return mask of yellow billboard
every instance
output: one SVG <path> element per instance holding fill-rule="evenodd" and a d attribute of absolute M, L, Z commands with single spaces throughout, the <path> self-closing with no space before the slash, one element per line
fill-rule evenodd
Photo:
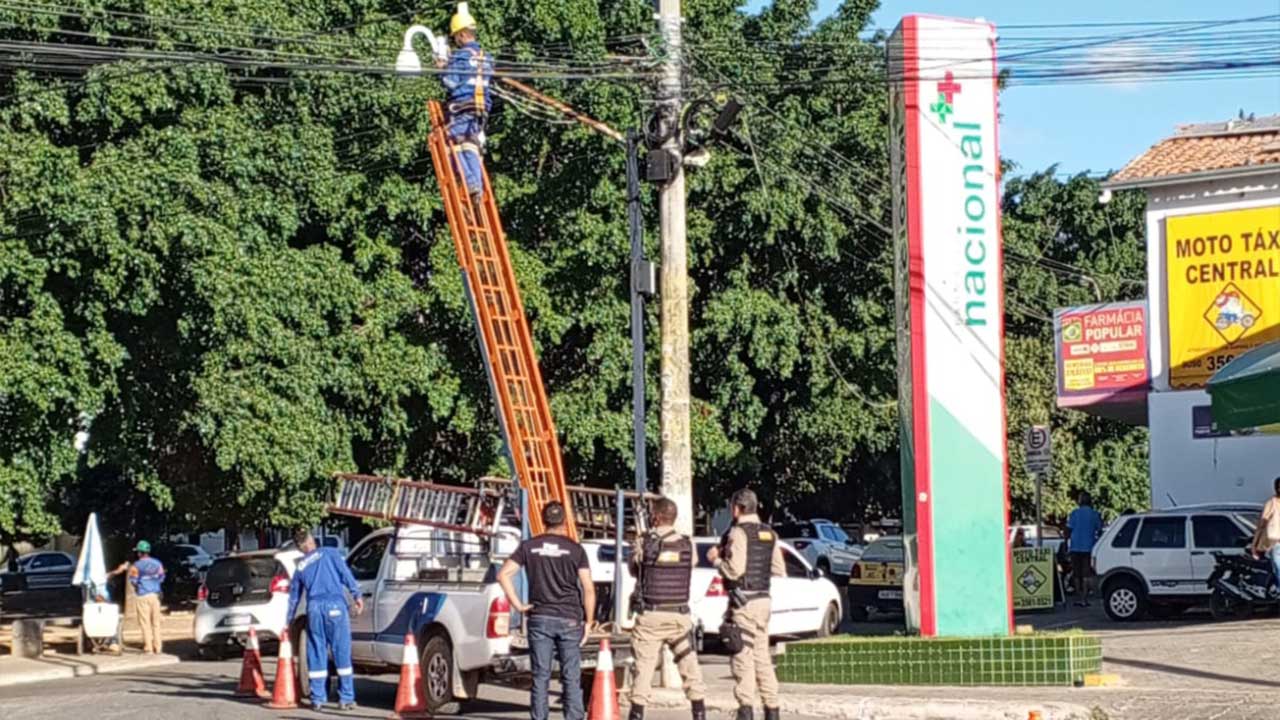
<path fill-rule="evenodd" d="M 1280 205 L 1266 207 L 1166 218 L 1165 262 L 1168 304 L 1165 315 L 1169 344 L 1169 381 L 1173 388 L 1201 387 L 1221 367 L 1243 352 L 1270 341 L 1280 340 Z"/>

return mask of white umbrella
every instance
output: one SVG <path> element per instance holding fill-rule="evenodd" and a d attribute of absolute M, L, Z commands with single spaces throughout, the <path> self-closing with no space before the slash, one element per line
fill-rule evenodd
<path fill-rule="evenodd" d="M 96 513 L 91 513 L 88 520 L 74 575 L 72 580 L 72 584 L 85 586 L 91 593 L 106 586 L 107 576 L 102 540 L 99 531 Z"/>

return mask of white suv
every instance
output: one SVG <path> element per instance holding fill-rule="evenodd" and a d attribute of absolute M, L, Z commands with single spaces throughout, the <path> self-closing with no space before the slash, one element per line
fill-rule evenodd
<path fill-rule="evenodd" d="M 1213 504 L 1184 506 L 1119 517 L 1105 530 L 1093 549 L 1092 559 L 1106 613 L 1115 621 L 1137 620 L 1149 612 L 1158 617 L 1173 616 L 1194 605 L 1206 603 L 1210 594 L 1207 581 L 1215 566 L 1214 552 L 1242 552 L 1252 536 L 1261 508 L 1255 504 Z"/>
<path fill-rule="evenodd" d="M 864 548 L 852 540 L 839 525 L 825 519 L 813 519 L 776 524 L 774 528 L 780 538 L 786 541 L 814 567 L 820 570 L 828 577 L 844 579 L 850 575 L 853 566 L 862 555 Z"/>

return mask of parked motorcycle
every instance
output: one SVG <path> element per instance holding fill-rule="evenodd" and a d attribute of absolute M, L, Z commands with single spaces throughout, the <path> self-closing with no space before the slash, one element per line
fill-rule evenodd
<path fill-rule="evenodd" d="M 1207 583 L 1211 590 L 1210 609 L 1215 619 L 1243 619 L 1252 615 L 1255 609 L 1262 607 L 1274 608 L 1280 601 L 1280 593 L 1271 563 L 1268 559 L 1256 559 L 1249 555 L 1214 552 L 1216 565 Z"/>

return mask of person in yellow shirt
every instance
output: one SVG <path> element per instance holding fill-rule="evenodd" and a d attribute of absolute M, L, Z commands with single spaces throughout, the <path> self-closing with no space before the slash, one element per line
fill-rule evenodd
<path fill-rule="evenodd" d="M 1266 554 L 1270 559 L 1277 581 L 1280 582 L 1280 476 L 1274 480 L 1273 496 L 1266 501 L 1256 527 L 1251 547 L 1252 554 L 1256 558 Z"/>

